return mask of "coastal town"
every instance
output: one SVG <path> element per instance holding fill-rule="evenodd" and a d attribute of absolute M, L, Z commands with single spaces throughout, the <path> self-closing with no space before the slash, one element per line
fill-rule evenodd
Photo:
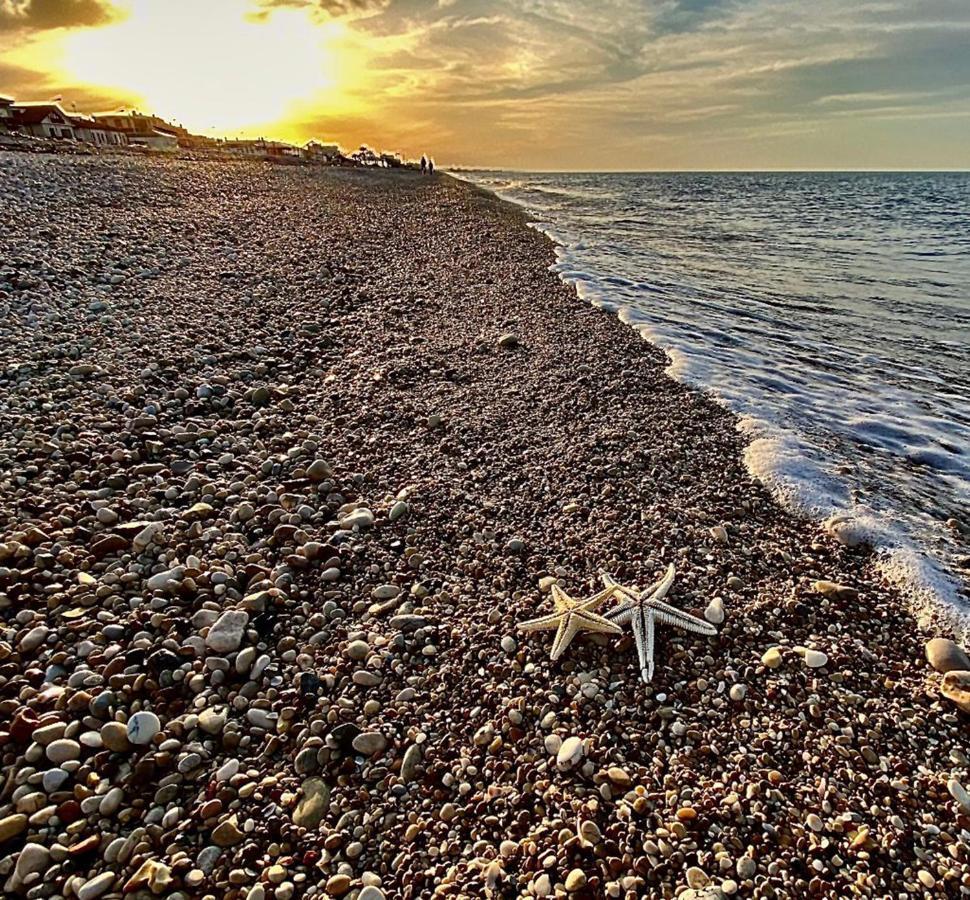
<path fill-rule="evenodd" d="M 312 163 L 331 166 L 396 168 L 417 167 L 417 163 L 407 161 L 400 153 L 375 150 L 365 144 L 348 153 L 335 142 L 310 140 L 301 146 L 263 137 L 243 139 L 216 138 L 192 133 L 187 129 L 156 115 L 131 109 L 86 114 L 65 109 L 61 98 L 44 101 L 20 101 L 0 93 L 0 149 L 75 149 L 167 154 L 188 153 L 206 158 L 230 158 L 264 160 L 283 163 Z"/>

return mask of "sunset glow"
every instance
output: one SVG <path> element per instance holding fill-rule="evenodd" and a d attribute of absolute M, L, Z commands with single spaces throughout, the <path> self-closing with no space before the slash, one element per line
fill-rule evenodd
<path fill-rule="evenodd" d="M 970 7 L 955 0 L 927 0 L 919 6 L 900 0 L 863 5 L 834 0 L 809 4 L 788 0 L 408 0 L 0 0 L 0 92 L 34 100 L 59 95 L 86 111 L 136 104 L 206 134 L 336 140 L 351 148 L 364 140 L 413 155 L 432 149 L 450 163 L 539 168 L 634 168 L 959 167 L 966 164 L 970 130 Z"/>

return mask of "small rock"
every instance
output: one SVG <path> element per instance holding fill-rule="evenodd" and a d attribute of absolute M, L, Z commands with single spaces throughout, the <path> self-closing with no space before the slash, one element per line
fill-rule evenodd
<path fill-rule="evenodd" d="M 512 333 L 503 333 L 498 340 L 498 345 L 504 349 L 512 349 L 517 348 L 520 344 L 518 337 Z"/>
<path fill-rule="evenodd" d="M 249 614 L 241 610 L 226 610 L 208 630 L 205 640 L 206 646 L 215 652 L 221 654 L 229 653 L 238 649 L 249 621 Z"/>
<path fill-rule="evenodd" d="M 349 659 L 356 661 L 361 661 L 367 658 L 370 652 L 370 647 L 366 641 L 360 640 L 356 640 L 347 645 L 346 652 Z"/>
<path fill-rule="evenodd" d="M 200 712 L 198 722 L 199 728 L 207 734 L 214 735 L 222 731 L 227 720 L 227 712 L 225 708 L 218 710 L 208 708 Z"/>
<path fill-rule="evenodd" d="M 697 866 L 688 868 L 685 874 L 688 887 L 694 890 L 702 889 L 708 885 L 709 879 L 706 873 Z"/>
<path fill-rule="evenodd" d="M 417 768 L 422 759 L 422 753 L 421 746 L 417 744 L 413 744 L 409 746 L 404 755 L 400 771 L 401 778 L 406 782 L 411 782 L 415 777 Z"/>
<path fill-rule="evenodd" d="M 376 886 L 372 885 L 365 885 L 357 895 L 357 900 L 386 900 L 384 892 Z"/>
<path fill-rule="evenodd" d="M 238 827 L 236 817 L 234 816 L 220 823 L 213 831 L 211 837 L 212 841 L 216 846 L 225 848 L 233 846 L 244 839 L 244 835 Z"/>
<path fill-rule="evenodd" d="M 308 466 L 307 470 L 307 477 L 312 481 L 316 483 L 332 477 L 333 473 L 331 467 L 325 460 L 317 459 Z"/>
<path fill-rule="evenodd" d="M 350 876 L 343 874 L 335 874 L 330 877 L 326 883 L 325 890 L 330 896 L 337 897 L 343 896 L 349 891 L 352 882 Z"/>
<path fill-rule="evenodd" d="M 302 787 L 303 796 L 294 811 L 292 817 L 294 825 L 310 829 L 317 828 L 327 813 L 329 803 L 330 789 L 323 779 L 318 777 L 312 777 L 304 780 Z"/>
<path fill-rule="evenodd" d="M 723 603 L 720 597 L 715 597 L 704 610 L 704 616 L 707 621 L 715 625 L 719 625 L 723 623 L 725 619 L 725 613 Z"/>
<path fill-rule="evenodd" d="M 576 764 L 583 756 L 585 751 L 582 740 L 578 737 L 572 736 L 564 740 L 558 751 L 556 760 L 557 766 L 561 769 L 566 769 Z"/>
<path fill-rule="evenodd" d="M 945 673 L 940 689 L 942 694 L 964 712 L 970 713 L 970 671 L 960 670 L 953 670 Z"/>
<path fill-rule="evenodd" d="M 409 504 L 405 501 L 399 499 L 391 508 L 388 517 L 390 522 L 394 522 L 406 515 L 409 511 Z"/>
<path fill-rule="evenodd" d="M 102 873 L 87 881 L 78 889 L 77 894 L 78 900 L 93 900 L 106 892 L 112 885 L 117 877 L 115 872 L 111 871 L 107 871 Z"/>
<path fill-rule="evenodd" d="M 100 730 L 100 735 L 104 746 L 109 750 L 113 752 L 123 753 L 130 750 L 131 744 L 128 738 L 127 728 L 125 724 L 113 721 L 105 723 Z"/>
<path fill-rule="evenodd" d="M 965 671 L 970 670 L 970 658 L 964 650 L 952 640 L 938 637 L 928 641 L 925 647 L 925 653 L 927 661 L 937 672 L 946 673 L 955 670 Z"/>
<path fill-rule="evenodd" d="M 826 665 L 828 661 L 827 655 L 823 652 L 812 649 L 802 649 L 801 655 L 805 664 L 808 668 L 820 668 Z"/>
<path fill-rule="evenodd" d="M 65 762 L 78 759 L 81 752 L 80 744 L 73 740 L 67 739 L 60 739 L 54 741 L 47 745 L 46 750 L 46 755 L 49 760 L 56 765 L 60 765 Z"/>
<path fill-rule="evenodd" d="M 127 725 L 127 737 L 130 743 L 137 745 L 149 744 L 161 729 L 161 724 L 157 715 L 149 711 L 142 711 L 130 716 Z"/>
<path fill-rule="evenodd" d="M 948 791 L 961 808 L 964 815 L 970 815 L 970 795 L 958 779 L 952 778 L 947 782 Z"/>
<path fill-rule="evenodd" d="M 778 668 L 782 663 L 782 656 L 780 648 L 776 647 L 771 647 L 763 655 L 760 662 L 766 667 L 772 669 Z"/>
<path fill-rule="evenodd" d="M 854 588 L 830 581 L 824 580 L 820 580 L 813 583 L 813 588 L 816 592 L 833 599 L 850 601 L 855 600 L 858 596 L 858 591 Z"/>
<path fill-rule="evenodd" d="M 0 819 L 0 844 L 4 843 L 26 830 L 28 823 L 28 816 L 24 814 L 12 814 Z"/>
<path fill-rule="evenodd" d="M 369 756 L 382 752 L 387 748 L 387 739 L 379 732 L 362 732 L 355 737 L 352 742 L 353 749 L 362 755 Z"/>
<path fill-rule="evenodd" d="M 581 869 L 575 868 L 567 874 L 564 884 L 567 891 L 578 891 L 585 887 L 587 882 L 587 877 Z"/>
<path fill-rule="evenodd" d="M 370 509 L 362 507 L 349 512 L 338 520 L 341 528 L 348 529 L 356 527 L 362 528 L 372 526 L 375 521 L 375 515 Z"/>
<path fill-rule="evenodd" d="M 732 701 L 736 702 L 740 702 L 746 697 L 747 688 L 745 684 L 733 684 L 729 691 L 729 696 Z"/>

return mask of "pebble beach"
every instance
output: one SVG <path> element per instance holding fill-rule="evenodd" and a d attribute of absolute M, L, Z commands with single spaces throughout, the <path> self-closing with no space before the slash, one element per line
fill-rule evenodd
<path fill-rule="evenodd" d="M 970 895 L 970 673 L 965 653 L 921 628 L 869 554 L 782 510 L 743 466 L 744 440 L 731 413 L 665 374 L 666 356 L 550 273 L 555 248 L 513 206 L 450 176 L 139 158 L 3 153 L 0 160 L 0 879 L 4 897 L 412 900 L 425 897 L 486 898 L 960 897 Z M 579 635 L 554 663 L 551 632 L 521 633 L 518 624 L 552 612 L 552 585 L 579 599 L 602 589 L 601 575 L 645 588 L 673 564 L 677 575 L 666 602 L 717 626 L 715 637 L 659 627 L 653 682 L 642 682 L 632 633 Z"/>

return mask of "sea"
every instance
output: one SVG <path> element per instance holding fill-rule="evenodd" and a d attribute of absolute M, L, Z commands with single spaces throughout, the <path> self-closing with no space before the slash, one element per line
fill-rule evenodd
<path fill-rule="evenodd" d="M 898 583 L 921 610 L 970 613 L 970 173 L 934 172 L 607 173 L 531 173 L 479 170 L 456 173 L 526 208 L 534 224 L 557 244 L 555 271 L 591 303 L 611 311 L 669 355 L 668 375 L 704 390 L 736 413 L 749 440 L 745 463 L 790 510 L 815 518 L 847 541 L 872 543 L 885 576 Z"/>

